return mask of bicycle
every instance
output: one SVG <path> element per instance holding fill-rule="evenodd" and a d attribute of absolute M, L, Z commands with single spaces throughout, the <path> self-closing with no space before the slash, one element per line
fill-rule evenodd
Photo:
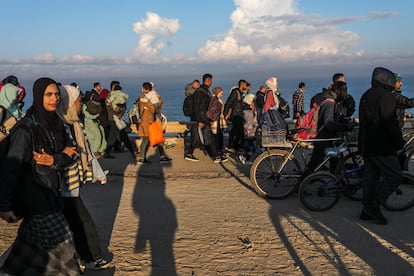
<path fill-rule="evenodd" d="M 325 171 L 315 172 L 306 177 L 300 185 L 299 190 L 300 199 L 304 206 L 313 211 L 324 211 L 333 207 L 339 201 L 340 194 L 344 194 L 348 198 L 362 200 L 362 190 L 364 165 L 360 163 L 356 163 L 357 165 L 347 169 L 343 169 L 341 174 L 334 175 Z M 386 209 L 393 211 L 400 211 L 405 210 L 414 206 L 414 174 L 407 171 L 403 171 L 403 179 L 395 191 L 391 194 L 383 205 Z M 344 163 L 351 157 L 342 159 Z"/>
<path fill-rule="evenodd" d="M 335 143 L 339 142 L 344 143 L 344 138 L 313 139 L 301 140 L 300 139 L 294 140 L 292 139 L 286 142 L 284 139 L 275 138 L 279 142 L 272 144 L 263 144 L 266 150 L 256 157 L 250 169 L 250 179 L 253 186 L 258 195 L 265 198 L 278 199 L 282 199 L 287 197 L 297 190 L 302 179 L 303 175 L 303 169 L 306 164 L 306 158 L 303 143 L 318 142 L 330 142 Z M 316 171 L 323 167 L 332 157 L 326 155 L 324 161 L 314 170 Z M 289 136 L 302 130 L 300 129 L 289 130 Z M 286 137 L 286 132 L 278 135 Z M 300 155 L 296 155 L 299 148 L 300 150 Z M 274 138 L 278 134 L 274 134 Z"/>

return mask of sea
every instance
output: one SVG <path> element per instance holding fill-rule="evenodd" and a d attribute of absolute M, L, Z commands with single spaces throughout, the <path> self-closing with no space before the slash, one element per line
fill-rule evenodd
<path fill-rule="evenodd" d="M 181 77 L 183 78 L 154 77 L 154 79 L 150 79 L 155 85 L 155 89 L 159 92 L 164 102 L 162 111 L 167 117 L 169 121 L 176 121 L 183 122 L 188 121 L 188 117 L 183 116 L 182 107 L 184 96 L 184 87 L 194 79 Z M 297 90 L 299 82 L 305 82 L 305 110 L 309 108 L 311 97 L 325 88 L 331 83 L 331 78 L 325 76 L 311 78 L 293 77 L 286 79 L 278 79 L 279 83 L 279 90 L 281 94 L 291 105 L 293 93 Z M 346 77 L 348 91 L 354 98 L 358 107 L 360 97 L 370 86 L 371 76 L 361 77 L 363 76 L 350 77 Z M 129 95 L 127 106 L 129 109 L 140 93 L 142 83 L 148 80 L 133 78 L 114 78 L 121 83 L 122 90 Z M 94 79 L 64 80 L 65 79 L 57 80 L 63 84 L 69 84 L 75 81 L 81 87 L 81 91 L 84 92 L 92 89 L 94 82 L 100 82 L 103 88 L 108 89 L 113 78 Z M 213 83 L 211 88 L 218 86 L 222 87 L 224 91 L 223 99 L 225 100 L 230 94 L 230 89 L 238 83 L 238 79 L 229 79 L 217 77 L 213 77 Z M 402 90 L 404 95 L 410 98 L 414 98 L 414 75 L 412 76 L 403 76 L 403 85 Z M 32 94 L 31 90 L 34 80 L 20 80 L 20 83 L 26 88 L 25 109 L 31 106 L 32 102 Z M 265 83 L 266 77 L 262 78 L 251 79 L 245 78 L 251 85 L 251 89 L 250 93 L 256 93 L 259 87 Z M 414 114 L 414 109 L 411 108 L 406 111 Z M 358 118 L 358 108 L 353 116 Z"/>

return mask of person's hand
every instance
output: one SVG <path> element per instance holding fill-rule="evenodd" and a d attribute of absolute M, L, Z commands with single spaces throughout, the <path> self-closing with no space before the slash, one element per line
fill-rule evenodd
<path fill-rule="evenodd" d="M 5 212 L 0 212 L 0 218 L 8 222 L 9 223 L 17 223 L 19 219 L 14 213 L 13 211 L 7 211 Z"/>
<path fill-rule="evenodd" d="M 75 156 L 79 156 L 79 154 L 76 149 L 76 147 L 65 147 L 64 151 L 63 149 L 63 153 L 64 153 L 70 157 L 71 158 L 73 158 Z"/>
<path fill-rule="evenodd" d="M 37 151 L 32 151 L 33 155 L 33 159 L 35 160 L 36 164 L 42 165 L 49 166 L 53 165 L 54 161 L 54 159 L 52 155 L 50 155 L 44 151 L 43 147 L 41 150 L 41 153 L 35 152 Z"/>

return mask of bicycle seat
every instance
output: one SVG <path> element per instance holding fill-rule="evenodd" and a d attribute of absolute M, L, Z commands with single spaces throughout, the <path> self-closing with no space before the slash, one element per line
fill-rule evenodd
<path fill-rule="evenodd" d="M 341 154 L 347 151 L 348 151 L 348 147 L 344 146 L 339 146 L 341 147 L 330 147 L 325 149 L 325 155 L 329 157 L 337 157 Z"/>

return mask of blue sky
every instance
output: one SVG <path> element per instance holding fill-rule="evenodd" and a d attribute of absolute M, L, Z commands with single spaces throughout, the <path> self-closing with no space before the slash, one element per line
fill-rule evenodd
<path fill-rule="evenodd" d="M 2 37 L 0 44 L 0 77 L 12 74 L 25 78 L 33 78 L 41 76 L 83 78 L 130 76 L 171 76 L 210 72 L 214 74 L 238 74 L 242 73 L 261 74 L 301 74 L 316 75 L 342 71 L 349 75 L 371 71 L 376 66 L 384 66 L 405 75 L 412 74 L 414 67 L 414 37 L 411 28 L 414 24 L 413 11 L 414 1 L 356 0 L 340 1 L 316 0 L 212 0 L 208 1 L 190 0 L 169 1 L 165 0 L 110 0 L 90 1 L 0 0 L 2 12 L 0 18 Z"/>

